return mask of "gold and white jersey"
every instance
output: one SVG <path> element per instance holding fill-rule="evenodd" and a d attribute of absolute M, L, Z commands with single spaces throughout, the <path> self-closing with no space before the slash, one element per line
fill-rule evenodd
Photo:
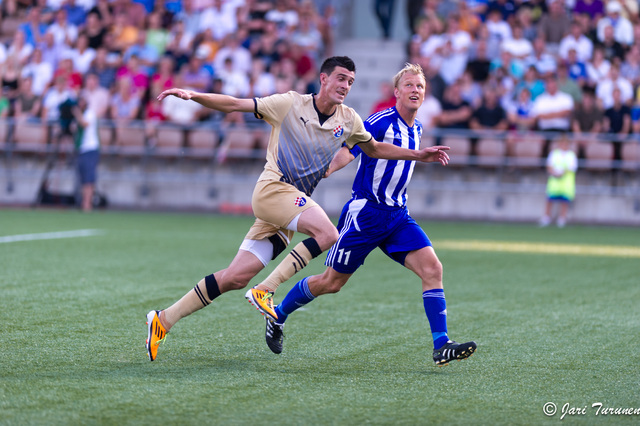
<path fill-rule="evenodd" d="M 351 149 L 355 144 L 371 140 L 371 134 L 365 129 L 362 119 L 353 109 L 342 104 L 338 105 L 334 114 L 321 124 L 312 95 L 302 95 L 293 91 L 282 94 L 276 94 L 261 98 L 255 98 L 257 114 L 272 126 L 267 153 L 267 163 L 258 181 L 279 180 L 290 184 L 306 194 L 311 194 L 327 169 L 334 155 L 344 143 Z"/>

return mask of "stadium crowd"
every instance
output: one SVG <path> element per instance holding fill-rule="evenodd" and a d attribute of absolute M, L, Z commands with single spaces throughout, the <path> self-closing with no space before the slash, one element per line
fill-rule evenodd
<path fill-rule="evenodd" d="M 306 94 L 317 90 L 318 68 L 323 58 L 333 53 L 336 0 L 6 0 L 2 2 L 3 20 L 19 20 L 16 32 L 4 35 L 4 43 L 0 43 L 0 66 L 2 78 L 1 117 L 54 121 L 59 120 L 59 105 L 69 98 L 85 97 L 99 118 L 125 125 L 133 120 L 187 124 L 213 120 L 238 124 L 252 119 L 245 114 L 216 115 L 194 103 L 176 108 L 174 100 L 156 101 L 154 96 L 173 85 L 243 97 L 263 96 L 292 89 Z M 520 129 L 627 134 L 640 131 L 640 47 L 633 42 L 640 37 L 640 22 L 636 0 L 407 0 L 411 38 L 407 42 L 407 61 L 421 65 L 427 75 L 429 93 L 418 116 L 424 126 L 450 129 Z M 384 1 L 375 0 L 371 3 L 377 12 Z M 622 154 L 617 143 L 616 159 Z M 390 29 L 382 28 L 386 38 Z M 387 106 L 384 99 L 377 107 Z"/>

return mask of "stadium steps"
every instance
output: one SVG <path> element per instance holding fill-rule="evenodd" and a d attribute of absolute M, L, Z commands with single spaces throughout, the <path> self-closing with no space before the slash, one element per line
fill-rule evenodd
<path fill-rule="evenodd" d="M 404 42 L 392 40 L 370 39 L 352 39 L 338 42 L 335 48 L 335 55 L 345 55 L 351 57 L 356 64 L 356 81 L 346 100 L 346 104 L 356 110 L 364 119 L 369 115 L 373 106 L 381 98 L 380 85 L 383 81 L 391 81 L 392 77 L 399 71 L 406 61 L 406 47 Z"/>

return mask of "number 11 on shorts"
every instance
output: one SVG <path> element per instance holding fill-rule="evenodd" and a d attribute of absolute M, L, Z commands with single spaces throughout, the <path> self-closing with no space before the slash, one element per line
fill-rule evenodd
<path fill-rule="evenodd" d="M 339 249 L 338 252 L 338 256 L 337 263 L 343 263 L 344 265 L 348 265 L 349 258 L 351 251 L 344 252 L 344 249 Z M 345 258 L 344 263 L 342 262 L 343 254 Z"/>

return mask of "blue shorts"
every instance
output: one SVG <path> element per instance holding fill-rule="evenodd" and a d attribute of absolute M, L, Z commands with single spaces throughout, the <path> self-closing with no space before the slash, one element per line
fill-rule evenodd
<path fill-rule="evenodd" d="M 80 178 L 80 182 L 82 185 L 87 184 L 94 184 L 96 181 L 96 175 L 97 167 L 99 160 L 99 150 L 94 150 L 81 153 L 78 158 L 78 169 Z"/>
<path fill-rule="evenodd" d="M 364 262 L 369 253 L 378 247 L 390 258 L 403 265 L 407 254 L 411 251 L 417 250 L 431 245 L 430 240 L 422 229 L 409 214 L 406 208 L 390 207 L 362 199 L 352 199 L 344 206 L 338 224 L 339 236 L 338 240 L 328 252 L 325 265 L 331 267 L 338 272 L 348 274 L 354 273 Z"/>

